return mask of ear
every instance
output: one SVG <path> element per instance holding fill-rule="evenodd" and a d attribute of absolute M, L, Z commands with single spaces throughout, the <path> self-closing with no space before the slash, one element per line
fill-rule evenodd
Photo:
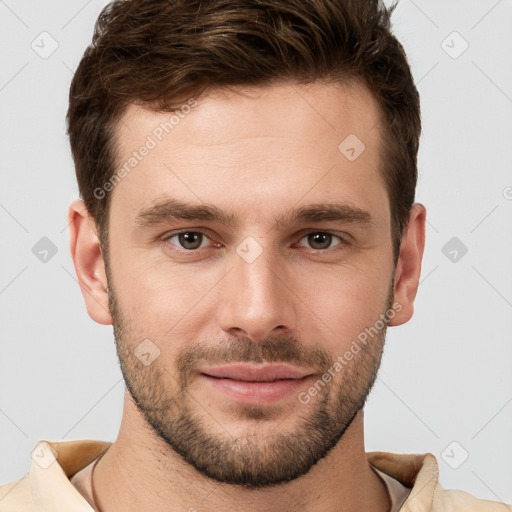
<path fill-rule="evenodd" d="M 82 200 L 75 200 L 70 206 L 68 212 L 68 219 L 70 230 L 70 250 L 79 284 L 84 298 L 89 316 L 95 321 L 101 324 L 108 325 L 112 324 L 112 318 L 109 310 L 108 301 L 107 282 L 103 258 L 95 221 L 89 214 Z"/>
<path fill-rule="evenodd" d="M 396 303 L 400 304 L 402 308 L 389 322 L 389 326 L 395 326 L 403 324 L 410 320 L 414 310 L 413 306 L 419 284 L 419 280 L 421 271 L 421 264 L 424 250 L 425 240 L 425 233 L 426 211 L 424 206 L 417 203 L 411 209 L 408 223 L 404 231 L 400 248 L 400 253 L 395 272 L 393 298 Z"/>

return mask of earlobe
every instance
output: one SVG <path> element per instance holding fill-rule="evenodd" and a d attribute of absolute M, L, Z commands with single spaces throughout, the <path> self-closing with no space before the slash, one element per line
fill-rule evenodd
<path fill-rule="evenodd" d="M 101 324 L 108 325 L 113 324 L 108 304 L 108 297 L 106 276 L 103 257 L 95 223 L 93 219 L 89 214 L 82 200 L 75 200 L 70 206 L 68 212 L 68 219 L 70 230 L 70 249 L 77 277 L 86 305 L 89 316 L 95 321 Z"/>
<path fill-rule="evenodd" d="M 393 302 L 401 304 L 401 311 L 388 321 L 390 326 L 394 326 L 404 324 L 412 317 L 414 309 L 414 302 L 418 288 L 425 242 L 425 233 L 426 211 L 424 206 L 418 203 L 413 205 L 410 212 L 409 221 L 404 231 L 400 248 L 400 253 L 395 272 Z"/>

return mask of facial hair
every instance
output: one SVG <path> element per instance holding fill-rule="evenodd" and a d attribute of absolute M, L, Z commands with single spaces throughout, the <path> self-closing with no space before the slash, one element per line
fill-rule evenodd
<path fill-rule="evenodd" d="M 194 375 L 200 365 L 224 364 L 233 362 L 248 363 L 279 362 L 315 369 L 319 380 L 337 361 L 320 345 L 306 345 L 291 335 L 275 335 L 257 343 L 249 338 L 230 338 L 221 342 L 205 341 L 185 344 L 179 353 L 172 368 L 165 367 L 158 358 L 145 367 L 134 354 L 134 350 L 141 341 L 135 322 L 128 322 L 121 308 L 106 264 L 110 307 L 119 362 L 127 389 L 141 414 L 156 436 L 201 474 L 216 481 L 252 489 L 276 486 L 295 479 L 306 473 L 338 444 L 357 414 L 364 406 L 375 381 L 381 361 L 386 331 L 386 324 L 307 404 L 298 402 L 292 413 L 298 416 L 295 429 L 286 431 L 278 426 L 264 435 L 256 429 L 235 436 L 222 429 L 217 434 L 212 427 L 213 418 L 209 415 L 201 415 L 193 411 L 194 406 L 201 410 L 190 389 Z M 237 414 L 245 421 L 251 420 L 255 423 L 279 419 L 282 409 L 267 405 L 247 405 L 235 404 Z M 392 298 L 391 291 L 387 299 L 389 311 Z"/>

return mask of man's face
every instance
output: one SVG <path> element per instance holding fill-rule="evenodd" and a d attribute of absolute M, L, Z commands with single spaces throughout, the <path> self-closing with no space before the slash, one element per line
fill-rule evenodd
<path fill-rule="evenodd" d="M 394 270 L 388 198 L 382 175 L 379 117 L 376 101 L 363 86 L 320 85 L 304 86 L 282 84 L 238 93 L 231 91 L 202 97 L 171 129 L 167 123 L 173 113 L 155 113 L 131 105 L 118 127 L 119 169 L 134 156 L 129 172 L 113 189 L 109 223 L 108 289 L 118 351 L 125 382 L 142 415 L 159 437 L 202 473 L 224 482 L 255 487 L 280 483 L 304 474 L 334 446 L 362 406 L 374 382 L 380 362 L 385 331 L 381 317 L 391 308 Z M 270 364 L 285 364 L 273 373 L 257 374 L 242 366 L 225 378 L 226 366 L 242 363 L 258 369 Z M 190 216 L 183 206 L 201 208 Z M 223 216 L 205 214 L 211 206 Z"/>

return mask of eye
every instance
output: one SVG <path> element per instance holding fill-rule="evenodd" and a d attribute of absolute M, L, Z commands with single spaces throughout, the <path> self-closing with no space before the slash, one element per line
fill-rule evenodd
<path fill-rule="evenodd" d="M 336 235 L 326 232 L 311 232 L 303 237 L 301 240 L 305 239 L 312 249 L 319 250 L 323 250 L 330 249 L 332 242 L 337 238 L 340 242 L 334 246 L 339 245 L 345 241 L 342 238 Z"/>
<path fill-rule="evenodd" d="M 199 231 L 181 231 L 167 236 L 163 239 L 165 243 L 169 242 L 185 251 L 195 251 L 207 247 L 210 240 L 208 236 Z M 339 236 L 328 232 L 321 232 L 317 231 L 308 233 L 301 238 L 301 242 L 306 239 L 308 247 L 313 250 L 320 251 L 324 251 L 343 244 L 345 240 Z M 304 243 L 299 243 L 298 246 L 304 246 Z"/>
<path fill-rule="evenodd" d="M 205 247 L 207 244 L 203 246 L 203 242 L 208 241 L 208 237 L 204 234 L 200 232 L 188 231 L 182 231 L 184 232 L 175 233 L 165 238 L 164 241 L 173 243 L 173 245 L 177 245 L 182 248 L 186 250 L 191 250 L 191 251 Z M 173 239 L 177 239 L 176 243 L 172 242 Z"/>

